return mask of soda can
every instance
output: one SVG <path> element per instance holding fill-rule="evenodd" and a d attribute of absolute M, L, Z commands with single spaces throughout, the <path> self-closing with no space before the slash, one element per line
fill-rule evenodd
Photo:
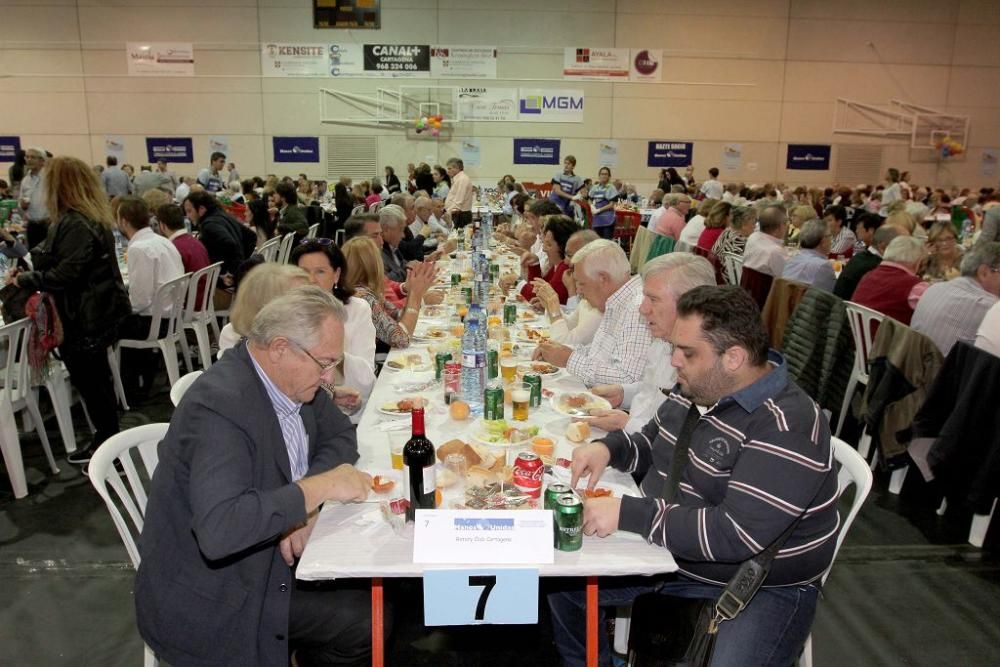
<path fill-rule="evenodd" d="M 540 498 L 544 466 L 539 456 L 531 452 L 522 452 L 518 454 L 513 467 L 513 481 L 516 488 L 522 493 L 533 499 Z"/>
<path fill-rule="evenodd" d="M 501 420 L 505 419 L 504 390 L 500 383 L 490 382 L 484 393 L 484 405 L 483 420 Z"/>
<path fill-rule="evenodd" d="M 517 316 L 517 308 L 516 303 L 512 302 L 513 303 L 505 303 L 503 312 L 504 324 L 506 326 L 513 326 L 516 324 Z"/>
<path fill-rule="evenodd" d="M 435 379 L 439 381 L 442 379 L 445 364 L 452 360 L 452 356 L 450 352 L 438 352 L 435 356 Z"/>
<path fill-rule="evenodd" d="M 583 520 L 583 504 L 580 498 L 574 494 L 568 494 L 558 497 L 557 502 L 555 519 L 558 532 L 558 543 L 557 548 L 561 551 L 576 551 L 581 549 L 583 538 L 582 528 Z"/>
<path fill-rule="evenodd" d="M 546 488 L 543 507 L 547 510 L 555 510 L 557 506 L 557 499 L 563 495 L 572 493 L 572 491 L 568 485 L 560 483 L 551 483 Z"/>
<path fill-rule="evenodd" d="M 529 407 L 538 407 L 541 405 L 542 397 L 542 379 L 540 375 L 536 373 L 526 373 L 523 377 L 523 382 L 526 384 L 531 386 L 531 390 L 529 402 Z"/>
<path fill-rule="evenodd" d="M 469 305 L 471 305 L 473 301 L 473 289 L 470 285 L 466 287 L 462 287 L 462 291 L 464 302 Z"/>
<path fill-rule="evenodd" d="M 487 353 L 487 379 L 491 380 L 498 377 L 499 373 L 499 351 L 497 347 L 491 347 Z"/>
<path fill-rule="evenodd" d="M 452 286 L 456 286 L 460 285 L 462 277 L 460 273 L 451 273 L 451 282 Z"/>

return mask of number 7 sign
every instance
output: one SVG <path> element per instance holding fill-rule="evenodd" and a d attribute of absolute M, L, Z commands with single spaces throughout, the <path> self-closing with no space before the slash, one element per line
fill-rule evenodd
<path fill-rule="evenodd" d="M 514 569 L 476 570 L 464 569 L 460 570 L 426 570 L 423 575 L 424 589 L 424 621 L 426 626 L 484 624 L 534 624 L 538 622 L 538 569 Z"/>

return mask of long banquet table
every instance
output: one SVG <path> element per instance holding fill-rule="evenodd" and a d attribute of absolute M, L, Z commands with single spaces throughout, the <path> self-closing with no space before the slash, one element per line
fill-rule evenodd
<path fill-rule="evenodd" d="M 329 503 L 324 507 L 296 570 L 299 580 L 324 580 L 342 578 L 372 578 L 373 665 L 384 664 L 382 579 L 388 577 L 421 577 L 423 572 L 436 566 L 413 563 L 413 532 L 411 526 L 398 535 L 380 516 L 374 492 L 367 503 L 348 505 Z M 426 417 L 427 437 L 438 446 L 455 437 L 469 442 L 479 420 L 473 417 L 459 423 L 449 417 L 440 383 L 415 393 L 411 388 L 424 379 L 433 378 L 433 372 L 394 371 L 387 364 L 377 380 L 358 427 L 359 468 L 375 474 L 399 475 L 391 470 L 388 435 L 395 430 L 408 434 L 409 417 L 391 417 L 378 410 L 385 402 L 420 394 L 430 400 Z M 587 623 L 588 665 L 597 665 L 597 576 L 650 575 L 675 571 L 677 566 L 668 551 L 648 544 L 638 535 L 620 532 L 607 538 L 585 537 L 582 550 L 575 552 L 556 551 L 553 564 L 538 564 L 539 576 L 587 577 L 588 619 Z M 528 423 L 540 426 L 541 434 L 556 440 L 555 458 L 571 458 L 573 445 L 562 435 L 570 420 L 554 410 L 546 398 L 540 407 L 532 409 Z M 583 383 L 563 370 L 558 377 L 543 379 L 543 387 L 556 392 L 584 390 Z M 629 474 L 609 469 L 602 478 L 602 484 L 639 494 Z M 403 359 L 412 354 L 427 354 L 426 346 L 417 341 L 408 349 L 391 351 L 387 363 Z M 436 325 L 447 328 L 447 321 L 429 320 L 422 315 L 416 334 Z M 490 563 L 469 563 L 468 567 L 481 567 Z M 438 569 L 452 569 L 460 566 L 450 565 Z"/>

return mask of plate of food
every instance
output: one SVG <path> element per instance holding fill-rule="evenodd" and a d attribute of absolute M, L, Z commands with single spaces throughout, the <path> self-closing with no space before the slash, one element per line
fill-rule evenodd
<path fill-rule="evenodd" d="M 535 321 L 539 319 L 539 315 L 532 310 L 524 310 L 518 314 L 519 319 L 526 322 Z"/>
<path fill-rule="evenodd" d="M 408 370 L 418 372 L 433 370 L 433 365 L 424 354 L 406 354 L 386 362 L 385 367 L 393 371 Z"/>
<path fill-rule="evenodd" d="M 421 317 L 428 319 L 441 319 L 448 316 L 448 309 L 442 305 L 426 305 L 422 307 Z"/>
<path fill-rule="evenodd" d="M 449 335 L 448 331 L 441 327 L 433 326 L 414 333 L 413 337 L 418 340 L 435 341 L 445 340 Z"/>
<path fill-rule="evenodd" d="M 517 369 L 518 374 L 522 375 L 528 373 L 535 373 L 547 378 L 553 378 L 561 374 L 562 369 L 558 367 L 543 361 L 532 361 L 518 364 Z"/>
<path fill-rule="evenodd" d="M 566 392 L 557 394 L 551 397 L 550 402 L 553 409 L 561 414 L 573 417 L 590 417 L 593 410 L 612 410 L 611 404 L 605 399 L 588 392 Z"/>
<path fill-rule="evenodd" d="M 523 342 L 538 342 L 549 339 L 551 334 L 547 329 L 542 329 L 531 327 L 525 327 L 522 329 L 518 329 L 515 336 L 516 339 Z"/>
<path fill-rule="evenodd" d="M 426 408 L 429 402 L 426 398 L 418 396 L 408 396 L 397 400 L 387 401 L 381 404 L 378 409 L 381 413 L 392 416 L 409 416 L 414 408 Z"/>
<path fill-rule="evenodd" d="M 539 432 L 539 427 L 527 424 L 512 424 L 504 420 L 481 420 L 472 434 L 472 439 L 479 443 L 490 446 L 519 446 L 528 444 Z"/>
<path fill-rule="evenodd" d="M 403 493 L 402 482 L 402 471 L 394 470 L 373 470 L 368 472 L 372 478 L 369 494 L 365 502 L 378 502 L 396 497 Z"/>

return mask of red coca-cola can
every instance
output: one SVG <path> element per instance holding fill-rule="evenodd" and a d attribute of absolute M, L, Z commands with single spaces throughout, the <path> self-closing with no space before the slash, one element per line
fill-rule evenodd
<path fill-rule="evenodd" d="M 513 481 L 517 489 L 524 494 L 532 498 L 539 498 L 541 494 L 543 471 L 543 464 L 539 456 L 530 452 L 523 452 L 517 455 L 513 468 Z"/>

